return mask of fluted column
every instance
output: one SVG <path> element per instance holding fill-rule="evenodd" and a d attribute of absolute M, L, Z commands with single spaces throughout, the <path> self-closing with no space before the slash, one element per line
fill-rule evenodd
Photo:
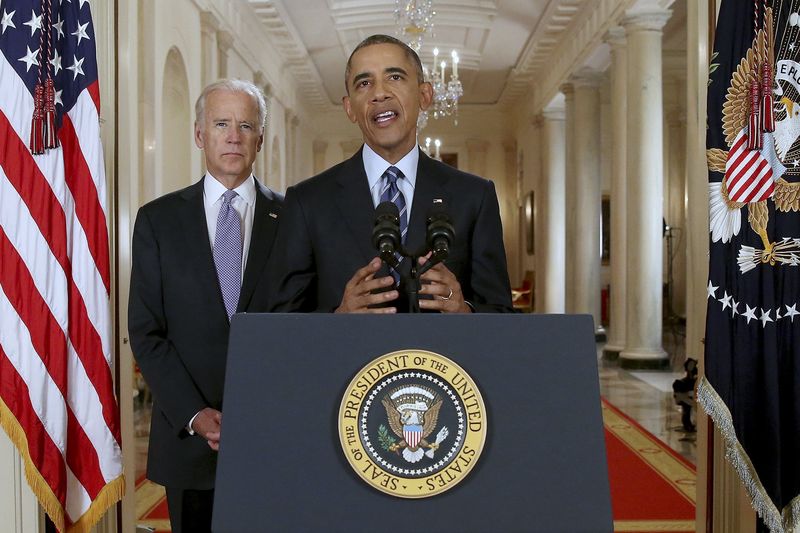
<path fill-rule="evenodd" d="M 219 21 L 215 15 L 209 11 L 204 11 L 200 13 L 201 27 L 201 76 L 203 87 L 218 79 L 218 56 L 217 33 L 220 25 Z"/>
<path fill-rule="evenodd" d="M 313 153 L 313 171 L 315 175 L 321 172 L 325 169 L 325 156 L 328 144 L 326 141 L 318 140 L 314 140 L 312 145 Z"/>
<path fill-rule="evenodd" d="M 542 229 L 537 235 L 538 241 L 536 279 L 536 310 L 546 313 L 565 313 L 565 285 L 566 273 L 564 268 L 566 255 L 566 231 L 565 190 L 565 113 L 563 108 L 545 109 L 541 115 L 542 161 L 542 180 L 537 202 L 541 209 L 541 215 L 537 221 Z"/>
<path fill-rule="evenodd" d="M 565 189 L 571 193 L 566 197 L 565 208 L 571 213 L 570 209 L 574 209 L 574 199 L 572 193 L 577 187 L 577 179 L 575 171 L 575 160 L 577 149 L 574 140 L 574 93 L 575 93 L 573 84 L 568 82 L 561 85 L 559 90 L 563 93 L 565 104 L 564 108 L 565 116 L 564 128 L 565 134 Z M 577 228 L 575 217 L 567 216 L 565 222 L 565 260 L 564 264 L 565 274 L 565 310 L 568 314 L 577 312 L 575 305 L 575 286 L 572 282 L 574 278 L 575 262 L 574 249 L 571 245 L 574 239 Z"/>
<path fill-rule="evenodd" d="M 522 275 L 520 269 L 520 255 L 523 251 L 517 246 L 519 227 L 519 214 L 517 192 L 517 178 L 518 174 L 517 163 L 517 141 L 508 139 L 502 141 L 505 167 L 505 179 L 495 181 L 500 206 L 507 263 L 509 277 L 512 281 L 512 286 L 517 285 Z"/>
<path fill-rule="evenodd" d="M 217 45 L 218 66 L 217 68 L 218 78 L 227 78 L 228 74 L 228 52 L 233 45 L 234 41 L 233 35 L 227 31 L 222 30 L 216 32 L 217 38 Z"/>
<path fill-rule="evenodd" d="M 662 347 L 662 282 L 663 278 L 662 255 L 663 136 L 662 51 L 662 30 L 671 13 L 653 2 L 651 7 L 630 11 L 623 22 L 628 42 L 628 81 L 627 102 L 628 112 L 627 135 L 628 208 L 627 213 L 627 315 L 625 348 L 620 354 L 621 365 L 626 368 L 661 368 L 668 365 L 668 358 Z"/>
<path fill-rule="evenodd" d="M 575 222 L 575 226 L 571 241 L 573 278 L 566 282 L 574 287 L 574 312 L 592 314 L 596 330 L 601 329 L 600 310 L 600 282 L 601 252 L 600 248 L 601 196 L 600 125 L 600 75 L 595 71 L 585 70 L 572 78 L 575 89 L 574 103 L 573 130 L 575 188 L 569 190 L 567 211 Z"/>
<path fill-rule="evenodd" d="M 611 115 L 613 133 L 611 159 L 610 230 L 610 310 L 608 340 L 602 353 L 606 359 L 616 359 L 625 346 L 626 312 L 626 273 L 627 269 L 626 246 L 627 175 L 626 170 L 626 131 L 627 113 L 626 104 L 627 82 L 627 50 L 624 30 L 620 27 L 613 27 L 606 36 L 606 42 L 610 45 L 612 58 L 611 73 Z"/>

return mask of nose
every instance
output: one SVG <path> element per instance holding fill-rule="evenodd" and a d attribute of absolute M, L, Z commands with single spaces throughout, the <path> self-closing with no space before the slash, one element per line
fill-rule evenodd
<path fill-rule="evenodd" d="M 236 126 L 229 127 L 226 133 L 226 142 L 234 144 L 239 144 L 241 141 L 241 133 L 240 129 L 237 124 Z"/>
<path fill-rule="evenodd" d="M 372 100 L 375 102 L 381 102 L 391 97 L 391 94 L 386 87 L 386 85 L 383 80 L 378 79 L 374 82 L 373 89 L 373 96 Z"/>

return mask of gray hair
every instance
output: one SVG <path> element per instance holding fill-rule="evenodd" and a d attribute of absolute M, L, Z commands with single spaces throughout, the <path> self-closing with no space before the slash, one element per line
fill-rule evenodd
<path fill-rule="evenodd" d="M 208 95 L 216 91 L 224 91 L 244 93 L 252 97 L 258 107 L 259 121 L 259 125 L 263 129 L 266 123 L 266 114 L 267 110 L 265 97 L 262 91 L 253 83 L 249 81 L 240 79 L 221 79 L 205 87 L 197 100 L 195 106 L 196 122 L 201 123 L 204 119 L 205 105 Z"/>

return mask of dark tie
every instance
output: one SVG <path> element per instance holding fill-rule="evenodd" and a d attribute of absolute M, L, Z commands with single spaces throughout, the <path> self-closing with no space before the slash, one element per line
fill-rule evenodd
<path fill-rule="evenodd" d="M 399 223 L 402 243 L 405 243 L 408 226 L 407 208 L 405 199 L 397 184 L 398 179 L 405 178 L 401 170 L 394 166 L 389 166 L 382 176 L 383 182 L 383 188 L 380 198 L 380 202 L 390 201 L 397 206 L 399 213 Z M 397 285 L 401 276 L 394 269 L 390 269 L 391 273 Z M 403 257 L 398 253 L 395 254 L 399 262 Z"/>
<path fill-rule="evenodd" d="M 213 253 L 215 265 L 226 311 L 229 319 L 235 313 L 241 288 L 242 248 L 242 231 L 240 214 L 232 207 L 232 200 L 238 195 L 234 190 L 227 190 L 222 197 L 222 203 L 218 216 Z"/>

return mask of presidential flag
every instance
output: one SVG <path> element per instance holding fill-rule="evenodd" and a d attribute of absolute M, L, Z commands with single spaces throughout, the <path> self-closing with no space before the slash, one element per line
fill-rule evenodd
<path fill-rule="evenodd" d="M 94 31 L 89 0 L 1 0 L 0 5 L 0 239 L 0 423 L 20 452 L 28 481 L 42 505 L 60 531 L 87 531 L 124 493 L 118 413 L 111 373 L 110 275 L 105 176 L 100 139 L 99 94 Z"/>
<path fill-rule="evenodd" d="M 762 522 L 760 527 L 775 532 L 787 532 L 800 525 L 800 151 L 800 0 L 749 1 L 723 0 L 720 10 L 710 70 L 707 144 L 710 202 L 710 259 L 704 378 L 699 385 L 698 398 L 725 439 L 726 455 L 740 477 Z"/>

